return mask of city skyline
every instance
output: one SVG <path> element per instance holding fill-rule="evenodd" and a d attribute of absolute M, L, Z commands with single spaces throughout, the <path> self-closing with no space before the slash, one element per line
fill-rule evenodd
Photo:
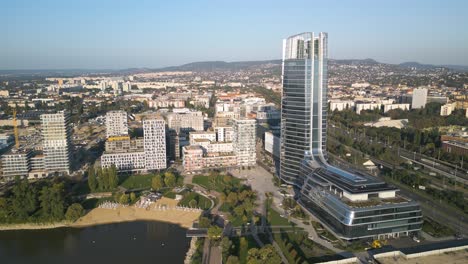
<path fill-rule="evenodd" d="M 468 65 L 468 37 L 460 32 L 458 25 L 466 24 L 467 18 L 463 15 L 467 8 L 467 4 L 455 1 L 451 3 L 435 1 L 415 1 L 411 3 L 396 2 L 376 3 L 365 1 L 327 5 L 319 2 L 299 2 L 284 7 L 279 1 L 265 4 L 241 2 L 233 4 L 215 5 L 207 1 L 195 4 L 191 3 L 113 2 L 102 1 L 98 2 L 63 3 L 59 1 L 16 1 L 5 4 L 6 15 L 0 18 L 0 30 L 6 41 L 0 43 L 0 69 L 120 69 L 136 67 L 156 68 L 200 61 L 243 61 L 277 59 L 281 56 L 278 40 L 285 38 L 293 27 L 295 32 L 303 32 L 310 28 L 321 28 L 334 35 L 329 58 L 342 59 L 360 59 L 369 58 L 388 63 L 399 63 L 407 61 L 415 61 L 426 64 L 444 65 L 449 64 Z"/>

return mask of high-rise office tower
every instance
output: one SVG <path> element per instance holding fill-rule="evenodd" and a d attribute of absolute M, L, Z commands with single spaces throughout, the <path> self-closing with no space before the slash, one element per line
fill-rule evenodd
<path fill-rule="evenodd" d="M 128 126 L 127 113 L 124 111 L 118 110 L 116 111 L 108 111 L 106 114 L 106 134 L 107 138 L 111 137 L 124 136 L 128 136 Z"/>
<path fill-rule="evenodd" d="M 143 120 L 144 146 L 144 150 L 146 158 L 146 170 L 158 170 L 167 168 L 166 153 L 166 142 L 165 121 L 161 119 L 153 118 Z"/>
<path fill-rule="evenodd" d="M 283 84 L 281 146 L 281 178 L 288 183 L 301 187 L 299 199 L 301 205 L 311 212 L 332 230 L 340 238 L 350 240 L 361 238 L 374 238 L 407 236 L 421 229 L 422 221 L 421 209 L 417 203 L 398 194 L 398 189 L 365 173 L 353 171 L 346 171 L 328 164 L 326 155 L 327 89 L 327 33 L 321 33 L 317 35 L 311 33 L 304 33 L 287 38 L 283 43 Z"/>
<path fill-rule="evenodd" d="M 44 163 L 46 171 L 50 174 L 56 172 L 69 174 L 70 170 L 70 159 L 71 137 L 71 129 L 69 125 L 69 115 L 64 111 L 53 114 L 44 114 L 40 115 L 42 124 L 41 124 L 43 140 Z"/>
<path fill-rule="evenodd" d="M 282 98 L 281 131 L 280 178 L 288 183 L 300 186 L 304 180 L 300 175 L 300 167 L 306 151 L 311 152 L 318 161 L 325 161 L 327 114 L 327 40 L 327 34 L 302 33 L 288 38 L 283 41 L 283 58 L 282 71 L 283 87 Z"/>
<path fill-rule="evenodd" d="M 255 166 L 256 164 L 256 119 L 238 119 L 233 121 L 233 148 L 238 160 L 238 166 Z"/>

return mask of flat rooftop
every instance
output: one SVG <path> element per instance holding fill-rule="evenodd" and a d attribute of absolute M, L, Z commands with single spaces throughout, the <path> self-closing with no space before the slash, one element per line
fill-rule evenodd
<path fill-rule="evenodd" d="M 359 172 L 350 172 L 342 170 L 331 166 L 327 166 L 329 167 L 320 168 L 314 171 L 314 173 L 332 183 L 347 192 L 353 194 L 368 193 L 372 193 L 384 191 L 394 191 L 399 190 L 392 186 L 369 175 L 364 174 Z"/>

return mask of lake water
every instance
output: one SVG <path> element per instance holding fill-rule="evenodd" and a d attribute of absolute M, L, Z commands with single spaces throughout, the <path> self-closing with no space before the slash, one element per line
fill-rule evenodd
<path fill-rule="evenodd" d="M 64 263 L 69 264 L 73 263 L 86 264 L 97 263 L 108 264 L 166 263 L 183 263 L 190 244 L 190 239 L 186 237 L 186 230 L 177 225 L 159 222 L 140 222 L 135 222 L 112 224 L 81 228 L 62 228 L 42 230 L 32 230 L 0 231 L 0 264 L 21 263 Z"/>

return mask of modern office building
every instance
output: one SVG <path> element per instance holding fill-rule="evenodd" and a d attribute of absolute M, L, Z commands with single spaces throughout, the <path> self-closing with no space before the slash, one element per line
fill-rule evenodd
<path fill-rule="evenodd" d="M 238 162 L 238 166 L 256 166 L 256 120 L 252 119 L 237 119 L 233 121 L 233 146 L 234 152 L 237 157 Z"/>
<path fill-rule="evenodd" d="M 166 133 L 165 128 L 166 124 L 164 120 L 157 118 L 151 118 L 143 120 L 144 146 L 144 150 L 146 157 L 146 166 L 145 166 L 147 170 L 159 170 L 167 168 L 166 151 Z"/>
<path fill-rule="evenodd" d="M 301 205 L 320 219 L 339 237 L 346 240 L 351 240 L 363 238 L 396 237 L 419 231 L 422 225 L 422 216 L 419 204 L 398 194 L 398 189 L 378 180 L 372 176 L 358 172 L 348 172 L 328 164 L 326 155 L 327 105 L 327 33 L 321 33 L 317 35 L 310 33 L 304 33 L 290 37 L 284 41 L 283 68 L 282 126 L 281 141 L 281 178 L 288 183 L 293 184 L 301 188 L 299 199 Z"/>
<path fill-rule="evenodd" d="M 45 169 L 49 174 L 54 173 L 62 173 L 69 174 L 70 170 L 70 159 L 71 137 L 71 129 L 69 125 L 69 117 L 68 112 L 62 111 L 54 114 L 43 114 L 40 116 L 42 124 L 41 125 L 43 140 L 43 148 Z"/>
<path fill-rule="evenodd" d="M 301 186 L 304 180 L 300 174 L 301 163 L 304 158 L 305 151 L 310 151 L 319 159 L 324 158 L 326 142 L 327 100 L 327 34 L 302 33 L 288 38 L 283 41 L 283 55 L 282 76 L 283 84 L 281 118 L 281 142 L 280 165 L 280 178 L 290 184 Z"/>
<path fill-rule="evenodd" d="M 428 96 L 428 89 L 426 88 L 417 88 L 413 90 L 412 101 L 412 109 L 415 109 L 424 108 L 427 102 Z"/>
<path fill-rule="evenodd" d="M 107 138 L 114 137 L 124 136 L 128 136 L 128 123 L 127 114 L 125 111 L 117 110 L 115 111 L 108 111 L 106 114 L 106 134 Z"/>

